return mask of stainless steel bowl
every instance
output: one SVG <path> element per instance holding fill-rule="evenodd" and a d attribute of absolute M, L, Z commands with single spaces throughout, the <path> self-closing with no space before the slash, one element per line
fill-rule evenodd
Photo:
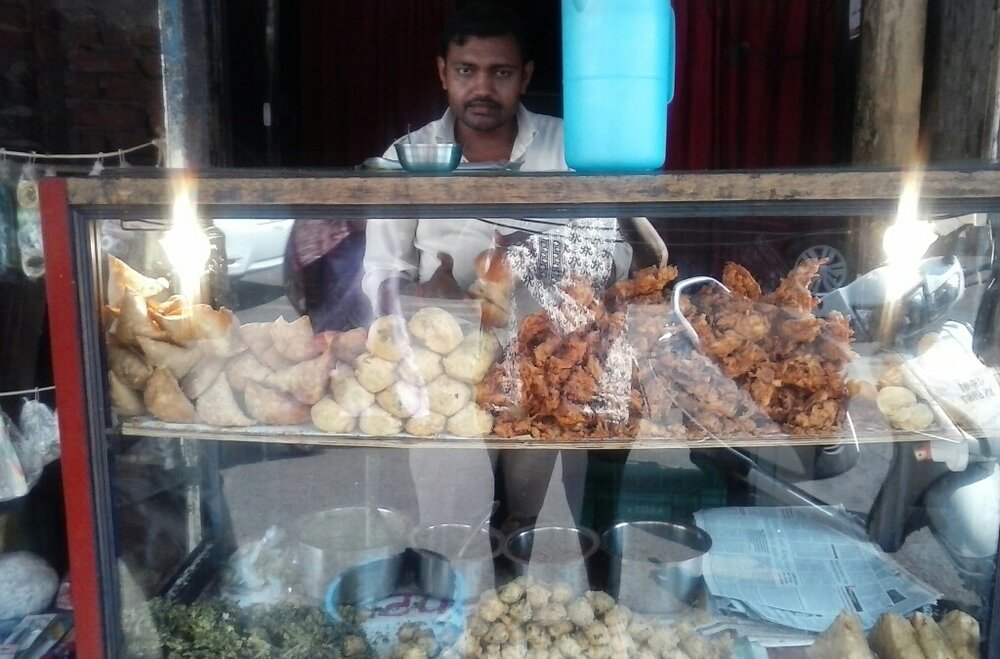
<path fill-rule="evenodd" d="M 602 548 L 608 555 L 608 591 L 621 603 L 636 611 L 647 613 L 671 613 L 690 606 L 701 592 L 704 586 L 702 567 L 703 556 L 711 547 L 711 539 L 705 531 L 695 526 L 659 521 L 633 521 L 619 523 L 606 530 L 602 537 Z"/>
<path fill-rule="evenodd" d="M 409 171 L 440 172 L 452 171 L 459 165 L 462 155 L 462 146 L 456 143 L 419 143 L 399 142 L 394 145 L 400 163 L 403 168 Z"/>
<path fill-rule="evenodd" d="M 320 600 L 329 584 L 349 568 L 377 559 L 387 559 L 403 553 L 412 528 L 409 520 L 402 514 L 388 509 L 354 506 L 331 509 L 305 515 L 292 523 L 291 534 L 300 544 L 303 569 L 303 581 L 306 593 Z M 394 582 L 397 575 L 389 575 L 388 579 Z"/>
<path fill-rule="evenodd" d="M 326 586 L 325 602 L 327 610 L 335 610 L 340 604 L 355 604 L 383 599 L 395 593 L 400 585 L 400 579 L 404 572 L 404 552 L 387 557 L 374 559 L 348 568 L 343 571 Z"/>
<path fill-rule="evenodd" d="M 416 572 L 416 583 L 423 593 L 441 599 L 450 599 L 455 593 L 454 574 L 460 575 L 464 582 L 464 593 L 467 598 L 477 598 L 483 591 L 494 587 L 494 559 L 499 556 L 503 537 L 497 530 L 485 527 L 475 528 L 470 524 L 448 523 L 424 527 L 414 532 L 411 546 L 419 557 Z M 472 536 L 464 553 L 458 556 L 463 544 Z"/>
<path fill-rule="evenodd" d="M 369 603 L 376 605 L 387 596 L 408 592 L 412 589 L 411 572 L 419 558 L 414 550 L 408 549 L 401 554 L 387 558 L 377 559 L 349 568 L 330 584 L 323 599 L 324 608 L 332 621 L 343 621 L 340 605 Z M 437 632 L 447 631 L 457 637 L 465 626 L 465 607 L 461 605 L 438 607 L 431 617 L 421 616 L 421 620 Z M 396 636 L 391 630 L 407 621 L 408 617 L 397 617 L 376 616 L 360 623 L 374 637 Z M 453 602 L 464 600 L 461 578 L 453 573 L 450 578 L 456 589 L 443 599 Z M 389 608 L 406 607 L 394 598 L 387 603 Z M 440 555 L 427 551 L 426 553 L 446 562 Z M 418 608 L 425 613 L 429 613 L 420 604 Z"/>
<path fill-rule="evenodd" d="M 589 569 L 593 558 L 600 546 L 600 538 L 594 531 L 584 528 L 553 526 L 537 526 L 516 531 L 507 538 L 503 546 L 503 554 L 512 564 L 514 573 L 519 576 L 526 575 L 551 584 L 564 583 L 576 594 L 581 594 L 589 589 Z"/>

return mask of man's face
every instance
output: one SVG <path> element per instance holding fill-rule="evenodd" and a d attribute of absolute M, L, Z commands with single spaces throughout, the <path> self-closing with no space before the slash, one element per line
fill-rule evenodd
<path fill-rule="evenodd" d="M 464 45 L 450 44 L 446 59 L 439 56 L 437 60 L 439 75 L 443 88 L 447 93 L 449 105 L 459 122 L 475 131 L 492 131 L 512 121 L 516 113 L 520 99 L 529 84 L 533 70 L 533 62 L 524 63 L 516 41 L 510 37 L 492 37 L 486 38 L 470 37 Z"/>

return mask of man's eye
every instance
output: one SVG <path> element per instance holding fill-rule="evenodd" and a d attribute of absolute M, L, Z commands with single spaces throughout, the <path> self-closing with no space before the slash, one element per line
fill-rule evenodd
<path fill-rule="evenodd" d="M 472 69 L 469 67 L 458 67 L 456 70 L 457 73 L 464 76 L 469 75 L 472 73 Z"/>
<path fill-rule="evenodd" d="M 499 70 L 496 72 L 496 76 L 502 78 L 506 78 L 511 77 L 512 73 L 512 71 L 504 69 L 505 70 Z"/>

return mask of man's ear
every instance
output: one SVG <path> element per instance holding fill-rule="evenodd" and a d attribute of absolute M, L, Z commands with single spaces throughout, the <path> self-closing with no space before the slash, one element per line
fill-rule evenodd
<path fill-rule="evenodd" d="M 534 60 L 530 60 L 524 64 L 523 69 L 524 76 L 521 89 L 521 93 L 524 94 L 528 87 L 532 78 L 534 70 Z"/>
<path fill-rule="evenodd" d="M 441 81 L 442 89 L 447 90 L 446 63 L 445 59 L 441 56 L 437 56 L 436 60 L 437 64 L 437 68 L 440 81 Z"/>

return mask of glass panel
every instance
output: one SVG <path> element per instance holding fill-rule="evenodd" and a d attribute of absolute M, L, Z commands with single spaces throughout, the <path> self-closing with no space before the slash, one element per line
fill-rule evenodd
<path fill-rule="evenodd" d="M 588 219 L 342 220 L 239 219 L 220 221 L 214 272 L 186 292 L 156 233 L 100 220 L 104 332 L 114 430 L 111 452 L 124 636 L 132 654 L 149 644 L 187 643 L 197 630 L 241 654 L 293 642 L 352 654 L 454 656 L 630 656 L 676 649 L 679 656 L 727 656 L 736 651 L 832 643 L 831 656 L 847 656 L 840 637 L 864 630 L 894 624 L 920 610 L 930 616 L 901 624 L 919 632 L 930 619 L 983 627 L 989 619 L 1000 511 L 1000 472 L 995 461 L 997 379 L 990 217 L 972 214 L 935 219 L 911 260 L 864 271 L 857 245 L 877 244 L 882 235 L 852 236 L 852 218 L 758 217 Z"/>

